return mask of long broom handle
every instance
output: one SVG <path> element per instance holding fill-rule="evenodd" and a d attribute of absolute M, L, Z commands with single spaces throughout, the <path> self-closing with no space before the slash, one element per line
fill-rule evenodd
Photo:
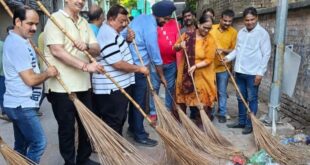
<path fill-rule="evenodd" d="M 144 66 L 145 66 L 144 63 L 143 59 L 142 58 L 141 54 L 137 46 L 136 41 L 134 38 L 133 41 L 132 41 L 137 55 L 141 64 Z M 147 75 L 147 79 L 149 86 L 152 92 L 153 90 L 154 92 L 154 90 L 153 86 L 151 82 L 150 75 Z M 129 23 L 131 22 L 129 18 L 127 18 Z"/>
<path fill-rule="evenodd" d="M 1 3 L 4 8 L 7 12 L 12 19 L 13 17 L 13 13 L 12 12 L 4 0 L 0 0 Z"/>
<path fill-rule="evenodd" d="M 36 54 L 39 55 L 39 56 L 44 62 L 47 66 L 51 66 L 49 62 L 48 62 L 44 56 L 35 44 L 29 39 L 29 41 L 31 45 L 35 50 Z M 67 86 L 66 86 L 64 82 L 58 74 L 56 77 L 56 78 L 62 86 L 66 91 L 69 94 L 71 94 L 71 92 Z M 8 6 L 4 1 L 5 0 L 0 0 L 1 3 L 11 18 L 13 18 L 13 14 L 9 7 Z"/>
<path fill-rule="evenodd" d="M 133 44 L 135 49 L 140 62 L 141 62 L 142 65 L 145 66 L 141 55 L 139 50 L 138 49 L 135 39 L 133 39 Z M 154 90 L 153 86 L 151 82 L 150 75 L 147 75 L 147 79 L 149 86 L 152 92 L 153 90 L 154 92 Z"/>
<path fill-rule="evenodd" d="M 240 91 L 239 87 L 238 87 L 234 77 L 233 76 L 226 63 L 224 61 L 223 63 L 223 58 L 221 57 L 219 53 L 218 54 L 218 58 L 222 63 L 227 71 L 229 75 L 230 76 L 234 86 L 237 92 L 245 106 L 249 114 L 250 112 L 251 114 L 251 111 L 248 105 Z"/>
<path fill-rule="evenodd" d="M 102 68 L 99 72 L 104 75 L 110 80 L 111 80 L 114 85 L 127 97 L 140 112 L 143 116 L 151 125 L 151 126 L 155 127 L 155 126 L 154 122 L 150 119 L 137 102 L 121 87 L 108 73 L 104 71 L 103 66 Z M 74 42 L 73 38 L 67 33 L 65 29 L 61 27 L 61 26 L 51 15 L 43 5 L 40 1 L 36 0 L 38 1 L 36 1 L 38 5 L 41 9 L 51 20 L 65 35 L 67 37 L 73 42 Z M 96 63 L 96 60 L 86 51 L 84 51 L 90 59 L 91 61 Z"/>
<path fill-rule="evenodd" d="M 192 80 L 194 88 L 194 91 L 197 99 L 199 103 L 200 109 L 203 110 L 203 106 L 200 99 L 197 91 L 196 84 L 194 79 L 193 74 L 190 74 L 190 76 Z M 177 26 L 177 28 L 181 41 L 182 43 L 183 41 L 183 40 L 181 36 L 180 27 L 179 27 L 175 11 L 174 14 L 173 12 L 174 16 Z M 184 52 L 186 60 L 188 67 L 189 68 L 191 67 L 189 61 L 188 55 L 186 50 L 182 51 Z"/>

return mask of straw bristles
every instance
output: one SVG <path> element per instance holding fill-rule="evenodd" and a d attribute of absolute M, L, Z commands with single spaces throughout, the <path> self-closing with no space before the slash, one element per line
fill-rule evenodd
<path fill-rule="evenodd" d="M 217 157 L 222 159 L 231 160 L 233 156 L 237 156 L 244 157 L 242 152 L 232 146 L 227 147 L 225 146 L 219 145 L 214 143 L 213 140 L 198 128 L 195 123 L 193 123 L 183 111 L 178 107 L 177 106 L 177 111 L 183 126 L 191 136 L 191 139 L 197 148 L 209 154 Z"/>
<path fill-rule="evenodd" d="M 253 131 L 256 143 L 259 148 L 261 148 L 265 149 L 267 153 L 271 156 L 278 162 L 285 165 L 298 164 L 306 164 L 309 162 L 310 156 L 309 150 L 305 150 L 305 149 L 302 150 L 296 147 L 290 146 L 285 146 L 279 142 L 279 140 L 274 137 L 255 116 L 253 113 L 250 113 L 250 117 L 252 122 L 253 127 Z"/>
<path fill-rule="evenodd" d="M 174 155 L 173 156 L 177 162 L 174 163 L 177 165 L 211 165 L 215 164 L 216 160 L 215 160 L 211 157 L 193 148 L 188 145 L 184 144 L 183 142 L 178 139 L 177 139 L 163 129 L 157 126 L 156 130 L 162 139 L 166 147 L 166 152 L 170 152 L 169 156 L 170 155 Z"/>
<path fill-rule="evenodd" d="M 8 165 L 36 165 L 36 163 L 30 160 L 29 159 L 10 148 L 7 144 L 6 145 L 0 136 L 0 151 Z"/>
<path fill-rule="evenodd" d="M 169 111 L 163 103 L 161 99 L 158 95 L 153 95 L 154 102 L 156 109 L 158 120 L 157 122 L 160 127 L 171 134 L 176 138 L 177 138 L 182 141 L 186 144 L 188 145 L 192 145 L 194 143 L 192 143 L 190 135 L 186 132 L 182 126 L 174 117 Z"/>
<path fill-rule="evenodd" d="M 200 116 L 203 124 L 204 130 L 206 133 L 210 138 L 213 142 L 214 143 L 223 146 L 227 147 L 231 147 L 233 146 L 231 142 L 220 134 L 219 132 L 214 126 L 204 110 L 200 109 Z"/>
<path fill-rule="evenodd" d="M 156 107 L 158 119 L 158 125 L 156 129 L 164 143 L 166 151 L 167 163 L 170 164 L 178 164 L 176 165 L 183 164 L 195 164 L 195 162 L 199 164 L 200 161 L 203 161 L 208 164 L 213 164 L 217 159 L 213 157 L 196 149 L 192 141 L 191 137 L 188 133 L 182 126 L 167 109 L 165 105 L 162 102 L 158 95 L 153 95 L 154 103 Z"/>
<path fill-rule="evenodd" d="M 70 97 L 73 101 L 78 110 L 77 111 L 85 129 L 89 137 L 92 147 L 98 152 L 98 156 L 101 164 L 117 165 L 132 164 L 136 165 L 155 164 L 155 161 L 151 158 L 143 154 L 139 151 L 125 139 L 116 132 L 95 115 L 82 103 L 77 99 L 75 95 Z"/>

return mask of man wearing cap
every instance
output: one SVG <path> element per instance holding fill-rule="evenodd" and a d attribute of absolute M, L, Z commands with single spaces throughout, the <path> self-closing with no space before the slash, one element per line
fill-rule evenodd
<path fill-rule="evenodd" d="M 152 7 L 153 14 L 147 15 L 141 15 L 137 17 L 131 22 L 129 26 L 135 33 L 135 39 L 139 52 L 142 57 L 145 66 L 146 64 L 148 67 L 151 63 L 155 65 L 155 69 L 159 75 L 160 82 L 166 85 L 167 83 L 163 73 L 162 65 L 163 63 L 161 58 L 160 51 L 158 44 L 157 33 L 157 27 L 163 26 L 170 18 L 172 13 L 176 8 L 172 1 L 162 1 L 155 3 Z M 152 147 L 158 145 L 157 141 L 150 139 L 144 129 L 143 121 L 143 117 L 133 105 L 130 105 L 129 112 L 129 120 L 128 118 L 129 125 L 128 132 L 133 133 L 135 142 L 144 146 Z M 147 81 L 145 75 L 140 73 L 135 73 L 135 79 L 136 83 L 133 87 L 133 97 L 142 108 L 145 109 L 146 105 L 145 103 L 147 90 Z M 136 51 L 133 44 L 130 45 L 130 50 L 132 54 L 135 65 L 142 65 L 139 59 Z"/>

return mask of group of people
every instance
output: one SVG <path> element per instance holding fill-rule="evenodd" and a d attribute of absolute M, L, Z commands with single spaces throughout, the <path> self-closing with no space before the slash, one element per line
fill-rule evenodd
<path fill-rule="evenodd" d="M 182 12 L 183 22 L 183 28 L 171 17 L 176 8 L 171 1 L 162 1 L 155 3 L 152 7 L 152 14 L 136 16 L 131 22 L 128 17 L 128 11 L 122 5 L 114 5 L 107 12 L 105 21 L 104 13 L 101 8 L 95 5 L 90 8 L 89 15 L 89 22 L 79 15 L 86 1 L 76 0 L 67 0 L 63 9 L 51 14 L 74 39 L 74 43 L 49 19 L 46 24 L 40 41 L 42 53 L 51 66 L 42 63 L 39 68 L 37 56 L 29 41 L 36 32 L 39 21 L 39 17 L 36 11 L 26 6 L 22 6 L 14 11 L 13 25 L 14 29 L 10 31 L 4 42 L 3 49 L 3 68 L 5 80 L 4 110 L 13 124 L 15 141 L 14 149 L 38 164 L 47 144 L 43 128 L 36 113 L 43 91 L 51 104 L 58 126 L 59 149 L 66 165 L 82 165 L 99 164 L 89 159 L 92 152 L 91 144 L 74 105 L 65 90 L 57 80 L 56 76 L 60 77 L 68 87 L 70 91 L 75 93 L 79 100 L 118 133 L 122 135 L 123 127 L 128 115 L 128 132 L 137 144 L 150 147 L 156 146 L 158 142 L 149 137 L 149 133 L 145 131 L 143 123 L 144 118 L 137 109 L 106 76 L 99 73 L 104 69 L 144 110 L 149 106 L 151 119 L 156 120 L 156 110 L 152 96 L 148 95 L 148 87 L 147 76 L 149 76 L 157 94 L 162 83 L 165 88 L 165 105 L 173 113 L 176 107 L 175 101 L 185 112 L 188 106 L 191 111 L 190 117 L 199 124 L 199 115 L 197 106 L 201 105 L 212 120 L 215 103 L 218 102 L 218 119 L 221 124 L 226 122 L 227 106 L 227 87 L 229 76 L 225 67 L 224 62 L 231 68 L 231 61 L 235 59 L 235 77 L 242 94 L 247 100 L 252 111 L 256 114 L 258 104 L 257 100 L 258 88 L 263 76 L 266 71 L 271 49 L 269 35 L 264 28 L 259 25 L 257 10 L 251 7 L 244 10 L 243 15 L 245 27 L 238 32 L 231 26 L 235 15 L 231 9 L 223 11 L 220 18 L 219 24 L 214 24 L 214 12 L 211 8 L 204 11 L 201 17 L 196 20 L 196 13 L 187 8 Z M 244 128 L 242 134 L 248 134 L 252 132 L 251 122 L 247 116 L 245 107 L 238 96 L 239 118 L 237 123 L 226 125 L 231 128 Z M 75 146 L 75 125 L 76 121 L 78 132 L 78 146 Z M 92 63 L 84 51 L 88 52 L 97 60 Z"/>

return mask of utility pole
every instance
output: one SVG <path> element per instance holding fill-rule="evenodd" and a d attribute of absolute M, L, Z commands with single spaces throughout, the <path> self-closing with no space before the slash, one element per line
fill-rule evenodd
<path fill-rule="evenodd" d="M 288 0 L 279 0 L 278 3 L 276 15 L 276 24 L 274 41 L 275 45 L 275 51 L 273 70 L 274 68 L 270 93 L 269 104 L 269 109 L 268 116 L 265 122 L 272 123 L 272 134 L 275 135 L 276 131 L 276 123 L 279 119 L 278 112 L 280 107 L 281 87 L 282 80 L 283 74 L 283 65 L 284 61 L 285 45 L 286 26 L 287 24 L 288 4 Z"/>

